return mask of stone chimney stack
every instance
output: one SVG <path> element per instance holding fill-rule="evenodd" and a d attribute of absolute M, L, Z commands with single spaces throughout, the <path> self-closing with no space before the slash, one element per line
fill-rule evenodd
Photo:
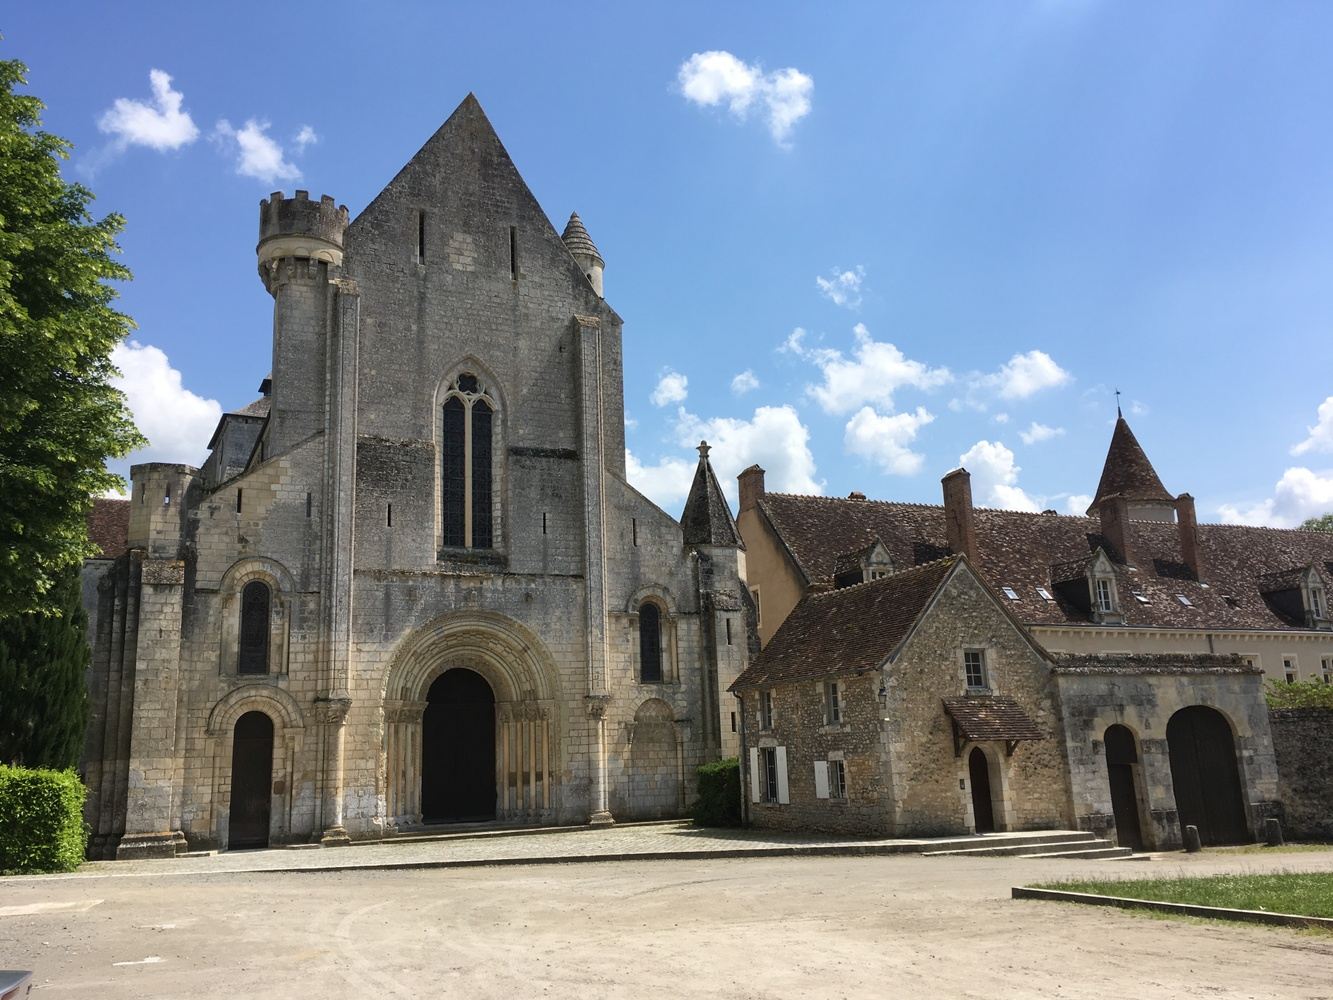
<path fill-rule="evenodd" d="M 738 476 L 739 504 L 739 512 L 743 512 L 756 506 L 758 500 L 765 495 L 765 470 L 756 463 L 742 471 Z"/>
<path fill-rule="evenodd" d="M 1176 517 L 1182 558 L 1193 574 L 1196 580 L 1202 580 L 1204 576 L 1202 560 L 1199 550 L 1197 521 L 1194 497 L 1187 493 L 1183 493 L 1175 499 Z"/>
<path fill-rule="evenodd" d="M 1113 557 L 1128 565 L 1136 565 L 1130 534 L 1129 509 L 1127 500 L 1121 493 L 1105 497 L 1097 506 L 1101 524 L 1101 532 L 1113 552 Z"/>
<path fill-rule="evenodd" d="M 942 480 L 945 515 L 948 545 L 953 553 L 965 555 L 974 566 L 980 563 L 975 532 L 975 520 L 969 474 L 965 468 L 959 468 L 947 474 Z"/>

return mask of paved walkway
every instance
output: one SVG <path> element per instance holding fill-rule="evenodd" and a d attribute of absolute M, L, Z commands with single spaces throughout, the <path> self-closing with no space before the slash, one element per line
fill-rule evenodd
<path fill-rule="evenodd" d="M 978 838 L 902 839 L 854 839 L 792 835 L 763 831 L 696 828 L 684 821 L 597 827 L 574 827 L 524 831 L 492 831 L 405 838 L 332 849 L 309 847 L 230 852 L 152 860 L 88 862 L 72 875 L 35 876 L 43 879 L 270 871 L 279 872 L 407 869 L 540 864 L 558 862 L 625 861 L 805 855 L 889 855 L 975 845 Z M 987 843 L 1031 835 L 998 833 L 984 836 Z"/>

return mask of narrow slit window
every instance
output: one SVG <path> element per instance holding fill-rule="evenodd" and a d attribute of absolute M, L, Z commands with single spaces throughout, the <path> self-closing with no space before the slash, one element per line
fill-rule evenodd
<path fill-rule="evenodd" d="M 418 263 L 425 263 L 425 256 L 426 218 L 424 211 L 417 212 L 417 257 Z"/>
<path fill-rule="evenodd" d="M 725 623 L 726 641 L 728 645 L 733 644 L 732 633 L 732 622 L 730 618 L 726 618 Z"/>
<path fill-rule="evenodd" d="M 171 502 L 171 488 L 169 483 L 165 488 L 163 502 L 163 506 L 169 506 Z"/>
<path fill-rule="evenodd" d="M 305 506 L 305 514 L 308 519 L 312 516 L 312 493 L 307 492 Z"/>
<path fill-rule="evenodd" d="M 511 275 L 511 279 L 517 281 L 519 276 L 518 265 L 517 236 L 517 228 L 512 225 L 509 229 L 509 242 Z"/>
<path fill-rule="evenodd" d="M 243 509 L 243 490 L 239 487 L 236 492 L 236 496 L 235 509 L 237 513 L 241 513 Z"/>
<path fill-rule="evenodd" d="M 640 667 L 640 683 L 660 683 L 662 678 L 660 627 L 660 612 L 657 606 L 650 602 L 644 602 L 639 609 Z"/>
<path fill-rule="evenodd" d="M 542 531 L 543 535 L 547 535 L 547 512 L 543 512 L 542 517 Z"/>
<path fill-rule="evenodd" d="M 386 525 L 389 529 L 393 527 L 393 518 L 392 503 L 386 505 Z"/>
<path fill-rule="evenodd" d="M 266 674 L 269 670 L 269 651 L 271 591 L 263 581 L 252 580 L 243 587 L 241 594 L 241 604 L 237 672 L 241 674 Z"/>
<path fill-rule="evenodd" d="M 635 547 L 638 545 L 637 534 L 637 518 L 631 518 L 632 528 L 632 543 Z"/>

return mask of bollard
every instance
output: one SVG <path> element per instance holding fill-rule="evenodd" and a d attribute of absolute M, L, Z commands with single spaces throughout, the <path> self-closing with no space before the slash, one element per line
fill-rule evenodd
<path fill-rule="evenodd" d="M 1201 843 L 1197 826 L 1193 825 L 1186 825 L 1183 830 L 1184 848 L 1187 853 L 1196 853 L 1201 851 Z"/>
<path fill-rule="evenodd" d="M 1264 826 L 1265 839 L 1267 846 L 1277 847 L 1284 845 L 1284 837 L 1280 821 L 1275 817 L 1266 818 Z"/>

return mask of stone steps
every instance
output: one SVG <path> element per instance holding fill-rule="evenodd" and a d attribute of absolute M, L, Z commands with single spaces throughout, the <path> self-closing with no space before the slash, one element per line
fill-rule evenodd
<path fill-rule="evenodd" d="M 1050 831 L 1023 835 L 981 835 L 941 846 L 946 848 L 923 852 L 926 857 L 981 857 L 1068 858 L 1084 860 L 1116 860 L 1131 858 L 1134 854 L 1129 848 L 1119 847 L 1086 831 Z"/>
<path fill-rule="evenodd" d="M 1118 847 L 1102 840 L 1106 846 L 1100 846 L 1064 851 L 1045 851 L 1029 854 L 1019 854 L 1023 858 L 1069 858 L 1083 860 L 1121 860 L 1133 857 L 1133 851 L 1127 847 Z"/>

